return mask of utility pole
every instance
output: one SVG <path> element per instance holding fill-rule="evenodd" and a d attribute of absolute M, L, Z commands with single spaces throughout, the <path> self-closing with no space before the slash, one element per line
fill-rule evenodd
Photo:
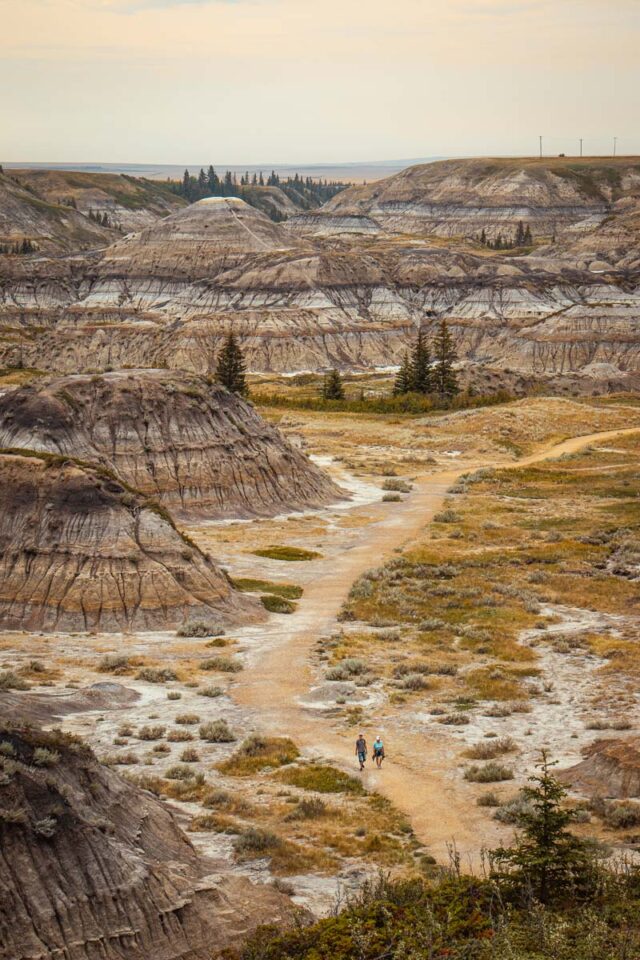
<path fill-rule="evenodd" d="M 613 142 L 613 154 L 614 158 L 616 156 L 617 148 L 617 141 L 618 137 L 614 135 Z"/>
<path fill-rule="evenodd" d="M 540 157 L 541 159 L 543 154 L 542 141 L 542 136 L 540 136 L 539 139 L 539 147 Z"/>
<path fill-rule="evenodd" d="M 583 138 L 580 138 L 579 143 L 580 141 L 580 157 L 584 156 L 583 155 Z"/>

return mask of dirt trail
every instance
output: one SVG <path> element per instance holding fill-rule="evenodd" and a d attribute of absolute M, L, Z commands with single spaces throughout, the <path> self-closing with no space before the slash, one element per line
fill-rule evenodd
<path fill-rule="evenodd" d="M 484 462 L 417 478 L 412 495 L 392 507 L 381 503 L 354 509 L 353 513 L 364 512 L 372 519 L 363 530 L 360 544 L 329 560 L 317 561 L 315 580 L 306 586 L 296 614 L 284 625 L 277 646 L 259 653 L 233 691 L 238 702 L 252 709 L 261 729 L 276 735 L 290 736 L 311 756 L 322 758 L 354 773 L 358 769 L 353 758 L 356 729 L 346 727 L 343 733 L 332 730 L 332 720 L 325 715 L 314 715 L 299 702 L 318 680 L 311 665 L 311 653 L 317 638 L 335 629 L 335 618 L 353 583 L 363 572 L 388 560 L 396 549 L 409 545 L 441 507 L 447 490 L 461 474 L 480 467 L 518 468 L 577 451 L 590 444 L 639 432 L 638 427 L 578 436 L 547 447 L 510 465 Z M 385 705 L 377 721 L 379 728 L 366 730 L 370 742 L 379 730 L 383 732 L 388 760 L 381 773 L 371 769 L 371 762 L 363 775 L 365 785 L 382 793 L 410 818 L 416 833 L 438 859 L 447 859 L 447 845 L 454 841 L 467 867 L 474 864 L 481 846 L 494 843 L 500 835 L 500 827 L 476 811 L 471 787 L 462 779 L 451 758 L 455 748 L 445 738 L 412 733 L 408 711 Z"/>

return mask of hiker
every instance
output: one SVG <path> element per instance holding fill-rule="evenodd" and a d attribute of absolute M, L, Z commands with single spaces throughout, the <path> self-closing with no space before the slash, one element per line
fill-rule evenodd
<path fill-rule="evenodd" d="M 376 764 L 377 768 L 380 769 L 385 755 L 383 742 L 380 735 L 378 735 L 373 744 L 373 754 L 372 759 Z"/>
<path fill-rule="evenodd" d="M 355 750 L 360 766 L 360 771 L 364 770 L 365 763 L 367 756 L 367 744 L 363 733 L 360 733 L 356 742 Z"/>

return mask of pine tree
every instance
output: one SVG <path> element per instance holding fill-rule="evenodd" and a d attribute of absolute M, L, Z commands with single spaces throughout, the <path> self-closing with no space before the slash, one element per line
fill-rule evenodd
<path fill-rule="evenodd" d="M 409 355 L 406 351 L 401 364 L 396 376 L 393 391 L 394 396 L 402 395 L 412 391 L 413 387 L 413 380 L 411 364 Z"/>
<path fill-rule="evenodd" d="M 433 388 L 438 395 L 441 401 L 448 401 L 459 392 L 458 380 L 453 366 L 457 358 L 454 344 L 445 320 L 443 319 L 440 324 L 438 331 L 434 340 L 434 355 Z"/>
<path fill-rule="evenodd" d="M 525 235 L 525 231 L 524 226 L 522 221 L 519 221 L 516 233 L 515 240 L 515 246 L 520 247 L 524 245 Z"/>
<path fill-rule="evenodd" d="M 322 398 L 326 400 L 343 400 L 345 395 L 342 379 L 338 370 L 334 368 L 326 374 L 323 381 L 322 394 Z"/>
<path fill-rule="evenodd" d="M 185 169 L 183 176 L 182 187 L 182 192 L 185 198 L 189 198 L 190 194 L 190 175 L 188 169 Z"/>
<path fill-rule="evenodd" d="M 529 224 L 527 224 L 523 237 L 523 245 L 528 246 L 532 245 L 533 242 L 531 229 Z"/>
<path fill-rule="evenodd" d="M 526 787 L 520 792 L 525 808 L 517 820 L 521 833 L 512 847 L 494 849 L 490 855 L 493 878 L 520 896 L 533 897 L 542 904 L 550 904 L 564 897 L 580 898 L 588 895 L 595 881 L 594 858 L 586 842 L 572 835 L 565 827 L 577 819 L 575 812 L 563 806 L 568 792 L 550 771 L 552 765 L 543 750 L 541 762 L 537 765 L 540 773 L 528 779 L 536 786 Z"/>
<path fill-rule="evenodd" d="M 242 351 L 234 335 L 230 333 L 227 337 L 217 359 L 216 372 L 216 380 L 232 392 L 242 395 L 246 395 L 248 391 L 245 374 L 245 363 Z"/>
<path fill-rule="evenodd" d="M 426 394 L 430 393 L 433 388 L 433 384 L 431 368 L 431 357 L 429 347 L 424 333 L 421 328 L 418 332 L 413 348 L 411 359 L 411 389 L 419 393 Z"/>
<path fill-rule="evenodd" d="M 483 246 L 487 246 L 487 241 L 486 232 L 484 228 L 483 228 L 481 232 L 480 238 L 480 242 Z"/>

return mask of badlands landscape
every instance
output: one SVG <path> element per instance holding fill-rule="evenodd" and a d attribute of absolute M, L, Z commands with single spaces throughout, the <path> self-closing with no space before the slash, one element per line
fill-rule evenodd
<path fill-rule="evenodd" d="M 418 166 L 367 185 L 347 187 L 318 209 L 294 209 L 277 222 L 243 198 L 210 196 L 190 204 L 167 184 L 118 175 L 10 170 L 0 174 L 0 662 L 0 956 L 4 960 L 266 960 L 376 958 L 631 960 L 640 954 L 636 871 L 640 839 L 639 625 L 640 531 L 640 158 L 446 160 Z M 448 396 L 392 396 L 396 371 L 421 330 L 431 343 L 443 321 L 456 348 L 458 391 Z M 534 898 L 530 861 L 500 855 L 537 822 L 532 785 L 544 753 L 552 767 L 542 773 L 562 828 L 540 896 Z M 246 363 L 248 396 L 218 383 L 220 353 L 233 333 Z M 385 762 L 359 772 L 353 746 L 360 731 L 385 739 Z M 544 913 L 556 888 L 583 909 L 578 919 Z M 323 376 L 333 369 L 345 396 L 322 399 Z"/>

